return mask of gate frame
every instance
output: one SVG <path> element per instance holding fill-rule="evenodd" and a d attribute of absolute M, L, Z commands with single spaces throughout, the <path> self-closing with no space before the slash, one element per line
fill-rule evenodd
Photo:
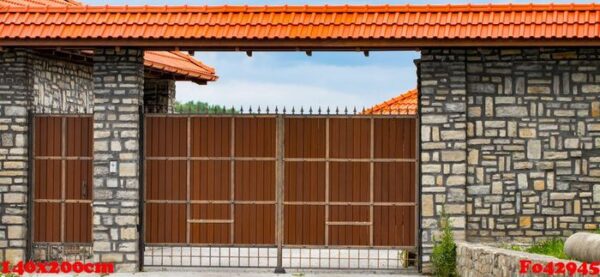
<path fill-rule="evenodd" d="M 191 110 L 176 114 L 146 112 L 142 106 L 139 111 L 140 129 L 139 143 L 140 155 L 140 185 L 139 193 L 140 219 L 138 227 L 139 233 L 139 267 L 141 272 L 144 268 L 145 252 L 146 245 L 145 240 L 145 190 L 146 182 L 145 178 L 146 160 L 145 150 L 146 138 L 146 115 L 162 117 L 179 117 L 190 118 L 194 116 L 203 117 L 235 116 L 252 117 L 270 117 L 275 119 L 275 146 L 276 150 L 275 157 L 276 170 L 275 179 L 275 245 L 277 249 L 277 264 L 273 273 L 286 273 L 283 263 L 284 233 L 284 217 L 285 165 L 285 153 L 279 151 L 285 151 L 285 122 L 286 116 L 311 118 L 320 116 L 327 119 L 339 117 L 344 118 L 366 118 L 370 119 L 371 134 L 374 127 L 374 118 L 409 118 L 415 120 L 415 154 L 414 161 L 415 169 L 414 188 L 415 192 L 414 207 L 414 231 L 415 241 L 413 246 L 403 247 L 395 247 L 353 246 L 322 245 L 322 249 L 351 249 L 355 250 L 368 249 L 405 250 L 403 259 L 408 267 L 410 254 L 414 254 L 413 265 L 420 272 L 422 264 L 420 257 L 422 253 L 420 211 L 421 211 L 420 186 L 421 182 L 420 169 L 421 164 L 420 149 L 421 138 L 420 133 L 420 111 L 413 115 L 399 115 L 395 114 L 367 115 L 346 113 L 324 114 L 303 114 L 285 113 L 285 109 L 279 114 L 276 109 L 275 113 L 262 113 L 242 112 L 238 114 L 223 112 L 213 113 Z M 235 245 L 232 240 L 231 245 L 206 244 L 197 247 L 270 247 L 266 245 Z M 188 121 L 188 131 L 186 140 L 189 144 L 190 137 L 189 130 L 190 126 Z M 306 249 L 317 249 L 310 245 L 305 245 Z M 293 247 L 303 247 L 303 245 L 287 245 Z M 194 247 L 193 245 L 183 245 L 183 247 Z M 173 243 L 172 247 L 182 247 Z M 186 172 L 189 176 L 189 167 Z M 374 269 L 378 271 L 387 269 Z M 235 138 L 232 132 L 232 140 Z M 372 222 L 372 212 L 370 216 Z M 160 246 L 170 246 L 166 244 Z"/>
<path fill-rule="evenodd" d="M 138 139 L 138 148 L 139 150 L 138 155 L 139 159 L 138 163 L 139 179 L 138 190 L 139 194 L 138 199 L 138 216 L 139 218 L 137 227 L 138 231 L 138 268 L 140 272 L 144 269 L 145 242 L 144 238 L 145 234 L 145 210 L 144 206 L 145 198 L 145 170 L 146 166 L 145 161 L 145 117 L 144 106 L 139 106 L 138 113 L 138 120 L 140 121 Z"/>
<path fill-rule="evenodd" d="M 34 231 L 33 233 L 34 203 L 33 199 L 34 195 L 35 179 L 34 167 L 35 163 L 33 150 L 34 152 L 35 122 L 34 124 L 35 116 L 35 112 L 29 108 L 27 117 L 28 119 L 27 125 L 29 131 L 27 140 L 28 144 L 28 168 L 27 172 L 28 176 L 29 187 L 27 195 L 28 199 L 27 200 L 27 218 L 26 222 L 27 230 L 27 241 L 25 259 L 29 261 L 33 260 L 34 256 L 33 249 L 33 239 Z"/>

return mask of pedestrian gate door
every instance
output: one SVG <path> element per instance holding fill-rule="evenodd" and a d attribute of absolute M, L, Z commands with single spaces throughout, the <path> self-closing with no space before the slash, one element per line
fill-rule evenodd
<path fill-rule="evenodd" d="M 32 172 L 31 212 L 32 220 L 30 236 L 32 243 L 29 253 L 37 260 L 56 260 L 62 255 L 82 260 L 86 260 L 91 252 L 92 224 L 92 163 L 93 159 L 92 128 L 92 115 L 34 115 L 33 120 L 33 141 L 30 149 L 33 155 Z"/>

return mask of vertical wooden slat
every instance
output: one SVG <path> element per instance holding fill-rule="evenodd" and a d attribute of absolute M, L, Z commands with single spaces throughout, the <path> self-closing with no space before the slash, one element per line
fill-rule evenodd
<path fill-rule="evenodd" d="M 65 209 L 66 209 L 64 201 L 66 192 L 65 193 L 66 187 L 66 162 L 65 158 L 66 154 L 66 133 L 67 129 L 66 122 L 67 124 L 66 118 L 63 117 L 61 121 L 61 149 L 61 192 L 61 214 L 60 218 L 61 228 L 60 234 L 61 242 L 65 242 L 65 223 L 66 223 L 65 219 L 66 213 Z"/>
<path fill-rule="evenodd" d="M 230 122 L 230 142 L 229 140 L 230 148 L 229 152 L 230 162 L 230 185 L 230 218 L 233 222 L 229 224 L 230 239 L 230 243 L 234 243 L 235 234 L 235 230 L 234 226 L 235 222 L 235 203 L 234 205 L 235 197 L 235 150 L 236 152 L 235 145 L 235 117 L 231 117 Z"/>
<path fill-rule="evenodd" d="M 191 153 L 191 116 L 188 115 L 185 119 L 186 125 L 186 137 L 185 135 L 186 143 L 186 242 L 189 244 L 191 241 L 191 226 L 189 221 L 191 218 L 191 206 L 190 202 L 191 192 L 191 159 L 190 161 Z"/>
<path fill-rule="evenodd" d="M 283 268 L 283 251 L 282 253 L 283 245 L 284 212 L 284 208 L 283 204 L 285 191 L 284 186 L 284 163 L 285 147 L 284 143 L 285 131 L 285 122 L 282 116 L 277 116 L 276 133 L 276 156 L 277 160 L 276 165 L 276 199 L 277 203 L 276 226 L 277 254 L 277 267 L 275 270 L 276 273 L 281 273 L 285 272 Z"/>
<path fill-rule="evenodd" d="M 411 237 L 411 244 L 416 246 L 417 255 L 415 256 L 419 257 L 421 252 L 420 235 L 419 231 L 420 213 L 420 189 L 421 185 L 419 175 L 420 177 L 420 137 L 420 129 L 419 114 L 413 119 L 411 120 L 413 123 L 414 132 L 411 138 L 414 143 L 414 148 L 411 153 L 415 159 L 414 166 L 415 167 L 412 185 L 414 192 L 414 201 L 415 203 L 413 215 L 414 213 L 414 217 L 411 222 L 414 227 L 410 229 L 414 230 L 414 231 Z M 416 264 L 420 265 L 420 262 L 416 262 Z"/>

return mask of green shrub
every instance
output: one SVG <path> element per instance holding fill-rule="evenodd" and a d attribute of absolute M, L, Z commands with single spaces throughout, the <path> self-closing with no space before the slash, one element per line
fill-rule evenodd
<path fill-rule="evenodd" d="M 541 241 L 534 244 L 530 247 L 526 249 L 526 252 L 551 256 L 561 259 L 570 259 L 564 252 L 564 241 L 560 238 L 552 238 L 552 239 Z"/>
<path fill-rule="evenodd" d="M 431 255 L 434 276 L 446 277 L 457 276 L 456 271 L 456 245 L 454 241 L 450 220 L 444 209 L 442 209 L 439 224 L 442 233 L 439 239 L 434 237 L 434 244 L 432 256 Z"/>
<path fill-rule="evenodd" d="M 520 245 L 502 245 L 501 248 L 503 248 L 516 251 L 520 251 L 522 252 L 526 250 L 526 247 L 524 247 Z"/>

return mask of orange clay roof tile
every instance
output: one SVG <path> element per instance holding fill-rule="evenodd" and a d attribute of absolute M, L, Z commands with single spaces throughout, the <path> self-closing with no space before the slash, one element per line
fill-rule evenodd
<path fill-rule="evenodd" d="M 143 6 L 137 7 L 111 6 L 25 7 L 0 7 L 0 38 L 10 39 L 29 38 L 93 38 L 97 39 L 118 38 L 153 39 L 185 38 L 194 39 L 273 39 L 277 38 L 310 39 L 346 38 L 351 39 L 363 38 L 398 39 L 524 39 L 534 38 L 543 39 L 563 39 L 600 38 L 600 4 L 489 4 L 485 5 L 359 6 Z M 0 0 L 11 3 L 16 0 Z M 59 0 L 45 0 L 54 2 Z"/>
<path fill-rule="evenodd" d="M 160 71 L 172 75 L 177 79 L 184 79 L 194 81 L 201 84 L 207 81 L 215 81 L 217 77 L 213 68 L 207 66 L 201 62 L 195 59 L 191 56 L 181 52 L 175 51 L 168 52 L 164 51 L 145 51 L 144 60 L 144 65 L 150 69 Z M 80 2 L 73 0 L 0 0 L 0 7 L 54 7 L 77 6 L 83 6 Z M 80 17 L 74 20 L 81 23 L 85 22 L 86 18 L 90 19 L 89 16 L 81 14 Z M 69 20 L 61 20 L 60 15 L 57 22 L 67 23 Z"/>
<path fill-rule="evenodd" d="M 378 115 L 392 114 L 397 115 L 413 115 L 417 113 L 418 105 L 418 92 L 416 88 L 398 96 L 384 102 L 376 105 L 362 113 L 369 115 L 371 114 Z"/>

